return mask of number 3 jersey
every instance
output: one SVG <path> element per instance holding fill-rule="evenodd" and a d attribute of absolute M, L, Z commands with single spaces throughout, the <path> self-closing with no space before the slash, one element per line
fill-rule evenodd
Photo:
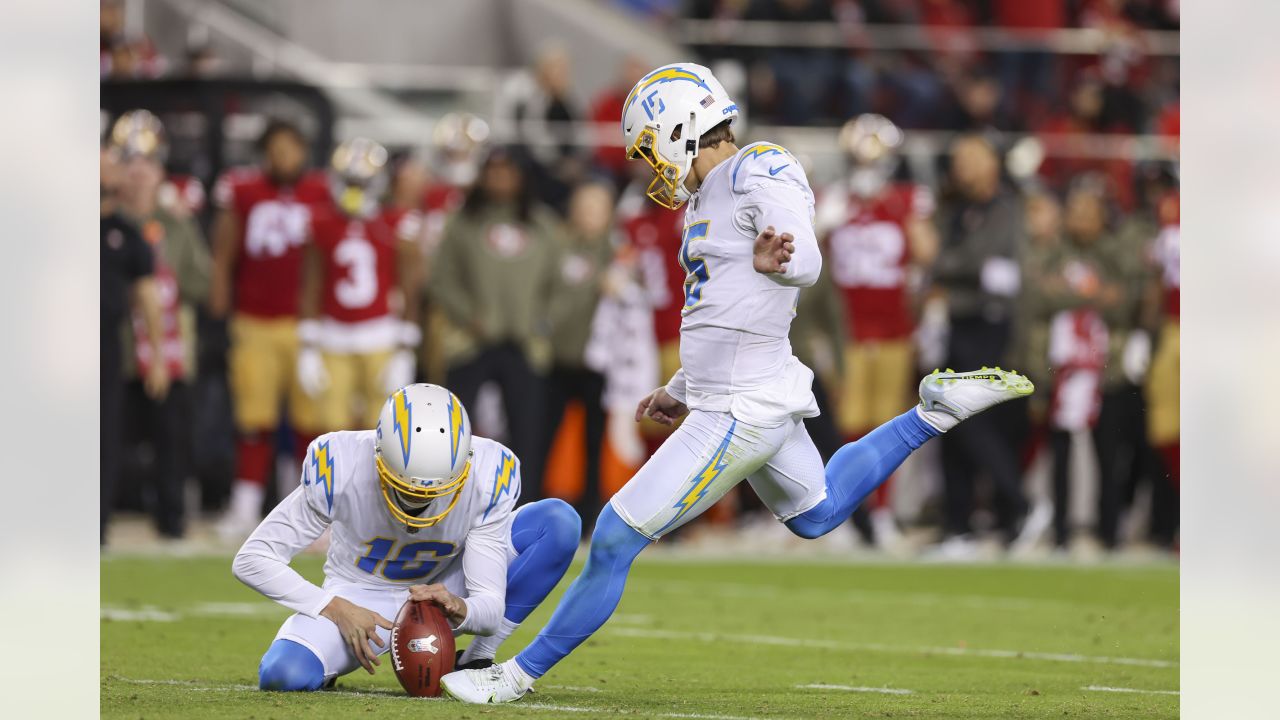
<path fill-rule="evenodd" d="M 320 258 L 321 289 L 320 310 L 326 329 L 324 340 L 326 349 L 337 352 L 368 352 L 396 346 L 399 321 L 391 312 L 391 295 L 397 284 L 397 267 L 401 238 L 384 215 L 366 219 L 346 216 L 331 204 L 314 213 L 311 228 L 314 247 Z"/>
<path fill-rule="evenodd" d="M 468 615 L 458 630 L 497 625 L 505 602 L 510 525 L 520 489 L 519 462 L 508 448 L 492 440 L 473 436 L 471 467 L 454 508 L 434 526 L 412 532 L 392 517 L 383 496 L 374 463 L 375 430 L 332 432 L 319 437 L 309 445 L 300 486 L 269 514 L 238 552 L 234 567 L 237 577 L 266 596 L 302 614 L 316 617 L 332 598 L 331 586 L 352 584 L 393 589 L 436 582 L 460 562 L 467 592 Z M 287 565 L 291 559 L 318 538 L 327 527 L 331 531 L 323 588 L 313 585 Z M 424 510 L 428 516 L 439 514 L 452 498 L 438 498 Z"/>
<path fill-rule="evenodd" d="M 792 416 L 810 417 L 819 414 L 811 389 L 813 373 L 793 356 L 788 336 L 801 288 L 814 284 L 821 268 L 821 257 L 813 231 L 814 197 L 798 160 L 782 147 L 765 142 L 748 145 L 710 171 L 687 205 L 679 261 L 686 274 L 680 345 L 681 368 L 668 385 L 668 392 L 695 410 L 730 412 L 741 421 L 764 427 L 776 427 Z M 785 273 L 763 274 L 753 269 L 754 239 L 768 226 L 793 235 L 796 249 Z"/>

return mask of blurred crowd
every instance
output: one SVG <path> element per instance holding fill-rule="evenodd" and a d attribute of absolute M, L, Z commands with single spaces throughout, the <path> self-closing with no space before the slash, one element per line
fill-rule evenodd
<path fill-rule="evenodd" d="M 616 483 L 606 480 L 609 468 L 634 469 L 663 441 L 665 428 L 631 420 L 636 401 L 676 370 L 684 276 L 678 267 L 681 215 L 645 200 L 648 166 L 626 162 L 619 147 L 578 143 L 559 121 L 582 119 L 615 124 L 631 85 L 648 69 L 632 58 L 620 61 L 617 83 L 581 108 L 571 92 L 572 59 L 553 47 L 505 86 L 491 121 L 515 121 L 516 142 L 494 143 L 489 120 L 462 112 L 444 115 L 422 148 L 386 148 L 370 139 L 345 138 L 331 156 L 312 163 L 311 140 L 291 118 L 273 118 L 257 139 L 257 164 L 224 171 L 207 193 L 197 178 L 166 172 L 167 132 L 159 117 L 137 110 L 113 119 L 102 145 L 102 535 L 117 504 L 151 512 L 163 537 L 183 537 L 192 477 L 225 539 L 243 538 L 292 481 L 310 438 L 330 430 L 371 427 L 388 392 L 413 380 L 443 383 L 469 408 L 477 433 L 502 439 L 522 458 L 523 502 L 551 493 L 570 496 L 588 528 Z M 867 542 L 890 548 L 908 523 L 936 529 L 935 554 L 963 559 L 985 535 L 1014 548 L 1044 542 L 1065 550 L 1083 529 L 1109 550 L 1122 543 L 1122 523 L 1145 493 L 1144 541 L 1173 548 L 1178 533 L 1178 178 L 1176 164 L 1052 157 L 1028 178 L 1010 178 L 1003 148 L 981 131 L 1031 127 L 1059 112 L 1088 130 L 1151 131 L 1151 106 L 1115 125 L 1116 89 L 1102 65 L 1064 68 L 1061 58 L 1020 56 L 957 63 L 922 52 L 876 82 L 907 68 L 984 82 L 990 122 L 949 115 L 928 104 L 913 110 L 852 79 L 862 71 L 813 70 L 824 62 L 865 67 L 857 55 L 763 59 L 786 92 L 811 93 L 802 120 L 841 117 L 842 172 L 813 179 L 825 268 L 819 284 L 803 292 L 792 334 L 793 351 L 815 370 L 822 415 L 809 421 L 811 433 L 826 456 L 912 405 L 918 378 L 935 367 L 1011 366 L 1028 374 L 1040 389 L 1030 401 L 1002 405 L 945 435 L 923 462 L 936 464 L 940 485 L 905 513 L 890 481 L 853 519 Z M 952 16 L 954 24 L 1087 23 L 1100 15 L 1142 27 L 1177 26 L 1160 2 L 1054 2 L 1058 15 L 1028 18 L 1015 2 L 692 2 L 693 16 L 824 20 L 902 23 Z M 940 158 L 942 181 L 930 187 L 914 179 L 900 152 L 913 127 L 962 130 Z M 1070 514 L 1075 442 L 1093 448 L 1098 500 L 1081 527 Z M 745 489 L 724 499 L 707 521 L 740 524 L 760 509 Z M 1051 467 L 1047 501 L 1033 502 L 1025 477 L 1042 455 Z M 853 84 L 805 90 L 785 74 L 844 79 Z M 775 111 L 752 77 L 749 111 L 757 119 Z M 582 457 L 566 465 L 554 450 L 570 430 Z M 1066 95 L 1043 92 L 1041 72 L 1066 73 Z M 1134 81 L 1146 101 L 1161 95 Z"/>

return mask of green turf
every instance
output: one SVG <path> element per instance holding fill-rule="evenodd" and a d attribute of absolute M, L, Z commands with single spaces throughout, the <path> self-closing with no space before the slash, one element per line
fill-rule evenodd
<path fill-rule="evenodd" d="M 778 563 L 674 562 L 642 557 L 633 573 L 617 616 L 599 633 L 541 681 L 536 695 L 512 706 L 478 707 L 404 697 L 386 662 L 374 677 L 360 672 L 339 680 L 338 690 L 311 694 L 262 693 L 253 689 L 258 661 L 287 612 L 237 583 L 229 573 L 229 559 L 118 558 L 102 564 L 101 710 L 107 718 L 346 718 L 357 716 L 432 718 L 547 717 L 681 717 L 1176 718 L 1179 696 L 1085 691 L 1086 686 L 1172 691 L 1178 690 L 1178 573 L 1173 567 L 1076 567 L 855 565 L 814 562 Z M 549 600 L 502 649 L 505 658 L 527 643 L 555 605 Z M 897 695 L 796 688 L 811 684 L 903 689 L 913 694 Z M 299 567 L 312 579 L 320 579 L 320 558 L 304 558 Z M 153 619 L 108 619 L 124 609 Z"/>

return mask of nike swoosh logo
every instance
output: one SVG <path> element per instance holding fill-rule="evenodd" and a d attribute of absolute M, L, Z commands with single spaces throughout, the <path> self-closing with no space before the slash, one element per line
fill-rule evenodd
<path fill-rule="evenodd" d="M 774 176 L 779 172 L 789 166 L 789 163 L 781 166 L 775 167 L 769 169 L 769 175 Z"/>

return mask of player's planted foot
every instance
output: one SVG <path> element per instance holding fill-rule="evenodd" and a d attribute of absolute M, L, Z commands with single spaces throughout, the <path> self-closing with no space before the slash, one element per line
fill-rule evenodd
<path fill-rule="evenodd" d="M 1034 385 L 1030 380 L 1014 371 L 983 367 L 979 370 L 966 372 L 944 371 L 937 370 L 922 379 L 919 387 L 920 403 L 917 409 L 923 419 L 941 432 L 946 432 L 960 422 L 997 404 L 1020 397 L 1028 396 L 1034 392 Z"/>
<path fill-rule="evenodd" d="M 444 675 L 440 682 L 445 694 L 465 703 L 478 704 L 503 703 L 516 701 L 532 691 L 533 679 L 515 664 L 515 660 L 511 659 L 503 663 L 494 665 L 488 668 L 460 670 Z"/>

